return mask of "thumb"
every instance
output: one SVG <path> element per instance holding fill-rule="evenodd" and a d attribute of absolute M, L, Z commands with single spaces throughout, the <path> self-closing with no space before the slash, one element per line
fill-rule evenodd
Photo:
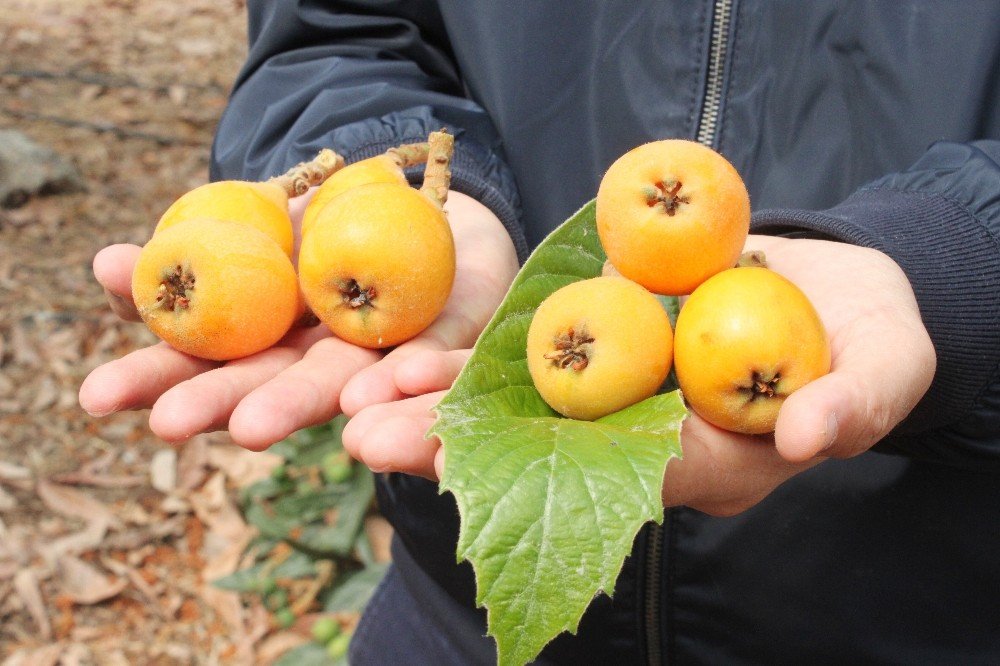
<path fill-rule="evenodd" d="M 805 385 L 786 399 L 779 413 L 775 431 L 775 442 L 778 452 L 789 462 L 802 462 L 817 456 L 845 458 L 864 452 L 884 437 L 909 414 L 927 389 L 933 376 L 934 360 L 932 348 L 928 359 L 921 355 L 900 358 L 884 349 L 853 350 L 849 358 L 838 359 L 832 372 Z"/>

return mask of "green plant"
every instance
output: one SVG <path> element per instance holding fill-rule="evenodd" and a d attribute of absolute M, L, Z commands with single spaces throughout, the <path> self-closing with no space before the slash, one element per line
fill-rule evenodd
<path fill-rule="evenodd" d="M 471 562 L 477 580 L 477 603 L 487 608 L 488 632 L 497 640 L 500 665 L 528 663 L 557 633 L 574 630 L 587 606 L 600 591 L 612 594 L 615 580 L 641 526 L 648 521 L 663 521 L 662 484 L 668 459 L 680 455 L 679 432 L 685 411 L 677 391 L 660 394 L 592 422 L 563 418 L 546 403 L 533 385 L 526 359 L 527 334 L 534 312 L 547 296 L 566 284 L 600 275 L 606 258 L 596 235 L 593 202 L 553 232 L 526 262 L 501 306 L 480 337 L 464 370 L 436 409 L 439 417 L 431 431 L 441 439 L 446 454 L 441 489 L 455 495 L 461 519 L 457 557 Z M 665 306 L 676 311 L 676 299 L 666 299 Z"/>

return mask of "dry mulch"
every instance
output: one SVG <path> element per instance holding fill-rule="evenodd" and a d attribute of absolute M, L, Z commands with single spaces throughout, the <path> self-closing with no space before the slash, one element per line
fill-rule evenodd
<path fill-rule="evenodd" d="M 245 8 L 242 3 L 211 0 L 7 0 L 0 23 L 0 129 L 16 129 L 71 161 L 83 175 L 87 192 L 34 198 L 21 208 L 0 211 L 0 664 L 162 664 L 263 663 L 304 638 L 275 630 L 265 610 L 206 583 L 240 565 L 242 546 L 252 534 L 232 502 L 235 487 L 267 473 L 275 456 L 244 454 L 220 435 L 198 437 L 178 452 L 168 448 L 149 433 L 143 412 L 92 419 L 77 406 L 76 394 L 81 381 L 93 367 L 154 341 L 143 327 L 118 321 L 109 310 L 89 270 L 93 254 L 114 242 L 144 243 L 156 218 L 177 195 L 206 180 L 210 137 L 245 51 Z"/>

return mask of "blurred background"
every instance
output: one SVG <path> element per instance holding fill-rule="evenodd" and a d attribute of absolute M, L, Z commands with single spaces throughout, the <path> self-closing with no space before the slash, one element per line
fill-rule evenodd
<path fill-rule="evenodd" d="M 261 455 L 239 450 L 222 434 L 201 436 L 174 450 L 150 435 L 143 412 L 92 419 L 77 406 L 77 388 L 91 368 L 155 341 L 142 325 L 122 323 L 110 313 L 89 266 L 101 247 L 117 242 L 144 243 L 160 214 L 180 194 L 206 181 L 211 136 L 247 48 L 243 1 L 184 0 L 0 0 L 0 665 L 342 663 L 346 639 L 388 559 L 389 526 L 373 510 L 370 474 L 346 460 L 339 443 L 340 421 L 303 432 Z"/>

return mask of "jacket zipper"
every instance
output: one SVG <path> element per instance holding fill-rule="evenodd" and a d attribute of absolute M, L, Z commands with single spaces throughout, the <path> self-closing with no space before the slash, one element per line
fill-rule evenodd
<path fill-rule="evenodd" d="M 726 58 L 734 0 L 714 0 L 713 7 L 711 39 L 704 97 L 696 136 L 697 142 L 712 148 L 715 141 L 722 99 L 724 64 Z M 662 649 L 660 595 L 664 536 L 669 523 L 665 514 L 663 526 L 655 523 L 650 525 L 646 543 L 645 594 L 644 604 L 646 649 L 648 665 L 659 666 L 664 663 Z"/>
<path fill-rule="evenodd" d="M 713 147 L 716 135 L 722 98 L 724 66 L 727 51 L 733 5 L 733 0 L 715 0 L 714 4 L 711 37 L 711 45 L 707 73 L 706 89 L 700 116 L 697 134 L 697 141 L 705 146 Z"/>

